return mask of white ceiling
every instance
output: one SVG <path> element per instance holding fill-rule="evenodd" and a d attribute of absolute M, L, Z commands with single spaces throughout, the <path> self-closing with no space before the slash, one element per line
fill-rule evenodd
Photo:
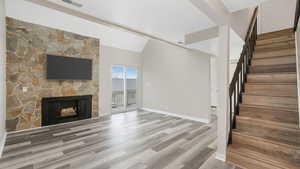
<path fill-rule="evenodd" d="M 227 9 L 231 12 L 233 12 L 247 8 L 252 7 L 254 7 L 263 2 L 267 0 L 222 0 Z"/>
<path fill-rule="evenodd" d="M 137 52 L 141 52 L 148 40 L 147 38 L 128 32 L 118 29 L 88 21 L 84 19 L 66 14 L 55 10 L 22 0 L 6 0 L 6 15 L 13 18 L 27 22 L 45 26 L 56 29 L 62 30 L 100 39 L 102 45 Z"/>
<path fill-rule="evenodd" d="M 183 41 L 185 34 L 204 29 L 215 25 L 214 23 L 188 0 L 178 0 L 180 1 L 172 0 L 87 0 L 72 0 L 75 2 L 82 4 L 82 8 L 75 7 L 71 5 L 64 3 L 60 0 L 48 0 L 50 1 L 88 14 L 99 18 L 108 21 L 142 32 L 173 42 Z"/>

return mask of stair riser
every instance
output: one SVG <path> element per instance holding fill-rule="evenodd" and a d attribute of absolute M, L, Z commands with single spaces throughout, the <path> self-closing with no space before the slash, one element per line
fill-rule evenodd
<path fill-rule="evenodd" d="M 245 89 L 245 93 L 248 94 L 256 95 L 273 96 L 286 96 L 297 97 L 297 86 L 295 85 L 252 85 L 246 84 Z"/>
<path fill-rule="evenodd" d="M 264 59 L 253 59 L 251 63 L 253 63 L 250 65 L 255 66 L 263 66 L 274 65 L 291 64 L 296 64 L 296 57 L 294 56 L 290 56 L 286 57 L 280 57 Z"/>
<path fill-rule="evenodd" d="M 300 164 L 300 150 L 294 149 L 293 147 L 289 147 L 277 144 L 269 143 L 271 142 L 266 142 L 262 140 L 256 139 L 251 138 L 253 137 L 248 137 L 240 135 L 233 133 L 233 136 L 234 144 L 246 145 L 249 147 L 251 147 L 257 151 L 257 152 L 262 153 L 266 155 L 270 155 L 274 157 L 282 159 L 290 162 L 291 163 L 296 163 Z"/>
<path fill-rule="evenodd" d="M 259 119 L 267 120 L 271 121 L 297 125 L 298 123 L 298 113 L 295 111 L 277 110 L 265 109 L 249 107 L 245 107 L 242 105 L 240 105 L 240 116 L 249 117 Z"/>
<path fill-rule="evenodd" d="M 246 82 L 255 83 L 296 83 L 297 81 L 297 79 L 296 74 L 248 74 L 247 79 L 248 81 Z"/>
<path fill-rule="evenodd" d="M 244 95 L 243 96 L 243 102 L 244 104 L 253 105 L 266 106 L 279 107 L 297 109 L 298 107 L 298 102 L 297 98 L 285 97 L 278 97 L 262 96 Z"/>
<path fill-rule="evenodd" d="M 294 49 L 284 49 L 286 50 L 282 50 L 267 52 L 255 52 L 253 56 L 254 59 L 269 58 L 277 57 L 288 56 L 296 56 L 296 50 Z"/>
<path fill-rule="evenodd" d="M 286 65 L 279 65 L 263 66 L 251 66 L 250 69 L 250 73 L 268 73 L 285 72 L 296 72 L 296 64 L 290 64 Z"/>
<path fill-rule="evenodd" d="M 264 39 L 259 39 L 256 41 L 256 45 L 266 45 L 276 43 L 290 41 L 295 40 L 295 36 L 293 35 L 287 35 L 285 36 L 276 37 L 272 38 Z"/>

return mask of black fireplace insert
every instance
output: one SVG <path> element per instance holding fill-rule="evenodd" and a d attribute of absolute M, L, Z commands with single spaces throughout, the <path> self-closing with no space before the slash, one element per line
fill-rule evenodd
<path fill-rule="evenodd" d="M 62 123 L 74 121 L 91 118 L 92 110 L 92 95 L 87 95 L 83 96 L 74 96 L 60 97 L 56 97 L 42 98 L 42 126 L 44 126 Z"/>

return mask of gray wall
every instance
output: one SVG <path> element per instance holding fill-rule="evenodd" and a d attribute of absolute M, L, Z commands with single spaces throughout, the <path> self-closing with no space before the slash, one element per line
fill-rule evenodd
<path fill-rule="evenodd" d="M 111 69 L 113 65 L 123 65 L 131 67 L 137 67 L 138 69 L 138 84 L 137 89 L 138 87 L 137 96 L 137 103 L 139 108 L 141 104 L 141 90 L 140 92 L 141 86 L 141 68 L 142 60 L 140 54 L 140 53 L 130 51 L 106 46 L 101 46 L 100 49 L 100 114 L 102 115 L 111 113 L 112 90 L 112 86 Z"/>
<path fill-rule="evenodd" d="M 142 53 L 143 59 L 143 108 L 151 109 L 173 113 L 177 115 L 206 120 L 209 120 L 211 90 L 210 81 L 210 57 L 207 55 L 199 52 L 188 50 L 167 44 L 166 43 L 150 39 Z"/>
<path fill-rule="evenodd" d="M 6 94 L 5 83 L 5 67 L 6 59 L 5 61 L 6 55 L 6 32 L 5 13 L 5 4 L 4 0 L 0 0 L 0 157 L 2 152 L 1 146 L 2 147 L 4 143 L 5 127 L 6 111 L 5 104 L 6 106 L 5 98 Z"/>

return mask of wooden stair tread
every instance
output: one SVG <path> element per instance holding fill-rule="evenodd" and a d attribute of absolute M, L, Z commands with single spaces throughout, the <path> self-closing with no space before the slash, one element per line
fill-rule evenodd
<path fill-rule="evenodd" d="M 243 103 L 244 104 L 240 104 L 240 107 L 244 106 L 245 107 L 257 108 L 267 110 L 271 110 L 284 111 L 288 111 L 298 113 L 298 109 L 291 108 L 287 108 L 275 107 L 269 106 L 255 105 L 251 105 Z"/>
<path fill-rule="evenodd" d="M 261 138 L 282 144 L 290 145 L 291 146 L 300 147 L 300 131 L 297 127 L 297 129 L 293 128 L 289 128 L 280 126 L 273 125 L 260 123 L 256 121 L 252 121 L 241 118 L 237 118 L 237 122 L 236 120 L 237 128 L 236 126 L 237 131 L 245 133 L 245 134 Z"/>
<path fill-rule="evenodd" d="M 279 159 L 283 161 L 287 162 L 293 165 L 293 166 L 297 165 L 296 166 L 300 165 L 300 154 L 300 147 L 298 147 L 286 144 L 282 144 L 282 143 L 262 138 L 249 135 L 246 134 L 238 131 L 233 131 L 233 134 L 234 144 L 245 147 L 249 149 L 258 153 L 262 153 L 268 156 L 271 156 L 275 158 L 273 159 Z"/>
<path fill-rule="evenodd" d="M 262 34 L 257 35 L 257 39 L 259 40 L 272 38 L 282 36 L 294 34 L 294 30 L 293 28 L 290 28 L 286 29 L 275 31 Z"/>
<path fill-rule="evenodd" d="M 267 119 L 261 119 L 253 117 L 246 116 L 242 115 L 238 116 L 235 118 L 242 120 L 240 119 L 244 120 L 248 120 L 254 123 L 265 123 L 263 124 L 275 127 L 290 128 L 294 129 L 298 129 L 298 127 L 299 127 L 297 123 L 290 123 L 279 121 L 275 121 Z"/>
<path fill-rule="evenodd" d="M 288 34 L 290 35 L 285 35 L 277 37 L 270 38 L 266 39 L 259 39 L 256 41 L 256 45 L 261 45 L 272 44 L 276 43 L 289 41 L 294 40 L 295 40 L 295 38 L 294 34 Z"/>
<path fill-rule="evenodd" d="M 296 75 L 296 72 L 272 72 L 268 73 L 249 73 L 249 75 L 270 75 L 274 74 L 275 75 L 288 74 L 292 74 Z"/>
<path fill-rule="evenodd" d="M 288 50 L 286 51 L 295 50 L 296 46 L 295 47 L 295 42 L 294 40 L 290 40 L 285 42 L 280 42 L 272 44 L 260 45 L 255 46 L 254 53 L 261 53 L 278 52 L 283 51 Z"/>
<path fill-rule="evenodd" d="M 280 56 L 282 57 L 277 57 L 261 58 L 253 58 L 251 64 L 251 66 L 270 66 L 286 64 L 296 64 L 296 57 L 294 56 Z"/>
<path fill-rule="evenodd" d="M 246 85 L 248 84 L 249 85 L 297 85 L 297 83 L 279 83 L 281 82 L 277 83 L 276 82 L 274 83 L 266 83 L 268 82 L 264 83 L 260 83 L 252 82 L 247 82 Z"/>
<path fill-rule="evenodd" d="M 295 146 L 290 144 L 287 144 L 283 142 L 281 142 L 274 140 L 267 139 L 260 137 L 254 136 L 248 133 L 241 131 L 237 129 L 233 129 L 233 134 L 234 136 L 238 136 L 244 139 L 260 142 L 268 144 L 272 144 L 274 146 L 281 146 L 282 148 L 286 148 L 295 150 L 300 151 L 300 147 L 299 146 Z M 255 146 L 254 144 L 253 146 Z"/>
<path fill-rule="evenodd" d="M 251 65 L 250 68 L 250 73 L 278 73 L 276 72 L 280 73 L 280 72 L 282 73 L 287 72 L 296 73 L 297 69 L 296 67 L 296 63 L 290 64 L 284 64 L 280 63 L 282 64 L 272 65 Z"/>
<path fill-rule="evenodd" d="M 229 146 L 229 153 L 233 153 L 234 153 L 247 158 L 250 160 L 252 160 L 257 161 L 257 165 L 262 165 L 261 168 L 262 169 L 266 167 L 266 169 L 299 169 L 300 166 L 296 163 L 292 163 L 288 161 L 284 160 L 280 159 L 282 158 L 277 158 L 273 156 L 258 152 L 252 149 L 245 145 L 238 145 L 234 144 Z M 241 164 L 238 166 L 244 167 L 246 167 Z M 230 154 L 229 155 L 229 161 L 230 159 Z"/>
<path fill-rule="evenodd" d="M 282 72 L 277 72 L 275 73 L 249 73 L 247 76 L 247 82 L 249 82 L 254 83 L 252 82 L 259 83 L 296 83 L 297 81 L 297 76 L 295 72 L 288 72 L 280 73 Z"/>
<path fill-rule="evenodd" d="M 294 48 L 295 50 L 295 40 L 288 40 L 290 41 L 281 42 L 270 44 L 256 45 L 255 48 L 255 52 L 261 52 L 275 50 L 289 49 Z"/>
<path fill-rule="evenodd" d="M 261 161 L 257 161 L 257 159 L 253 158 L 249 158 L 249 157 L 239 153 L 235 150 L 231 150 L 234 148 L 230 148 L 233 146 L 229 146 L 228 150 L 227 151 L 227 162 L 233 165 L 243 169 L 283 169 L 281 168 L 276 167 L 271 164 L 262 162 Z"/>
<path fill-rule="evenodd" d="M 246 85 L 261 85 L 259 86 L 268 85 L 290 85 L 297 86 L 297 83 L 262 83 L 248 82 L 250 83 L 246 83 Z"/>
<path fill-rule="evenodd" d="M 279 55 L 281 56 L 268 57 L 264 58 L 252 58 L 252 61 L 257 61 L 272 60 L 276 59 L 291 58 L 295 58 L 296 60 L 296 56 L 294 55 L 281 55 L 283 56 Z"/>
<path fill-rule="evenodd" d="M 268 121 L 276 122 L 286 124 L 291 124 L 296 128 L 298 127 L 299 119 L 299 115 L 297 111 L 284 110 L 276 109 L 268 109 L 257 107 L 253 107 L 242 104 L 239 105 L 240 111 L 240 116 L 243 117 L 248 117 L 256 119 L 260 119 Z"/>
<path fill-rule="evenodd" d="M 263 51 L 255 51 L 253 57 L 253 59 L 260 58 L 271 58 L 275 57 L 290 56 L 296 56 L 296 53 L 295 48 L 291 48 L 293 49 L 283 49 L 279 50 Z"/>
<path fill-rule="evenodd" d="M 263 96 L 273 96 L 292 97 L 297 97 L 297 85 L 295 84 L 283 84 L 285 85 L 279 84 L 267 84 L 263 83 L 259 84 L 247 83 L 245 85 L 245 94 Z"/>
<path fill-rule="evenodd" d="M 296 97 L 291 97 L 275 96 L 257 95 L 248 94 L 244 94 L 243 93 L 242 98 L 243 103 L 253 105 L 269 106 L 281 108 L 290 108 L 297 109 L 298 107 L 298 98 Z"/>

